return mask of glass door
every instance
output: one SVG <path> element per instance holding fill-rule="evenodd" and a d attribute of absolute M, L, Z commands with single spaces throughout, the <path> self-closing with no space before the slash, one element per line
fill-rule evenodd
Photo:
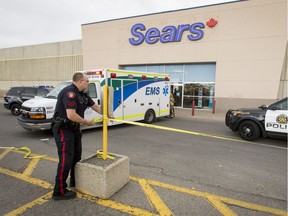
<path fill-rule="evenodd" d="M 184 86 L 183 108 L 191 108 L 192 106 L 192 102 L 194 99 L 195 103 L 195 107 L 198 108 L 212 108 L 212 103 L 214 95 L 214 83 L 187 83 Z"/>
<path fill-rule="evenodd" d="M 182 98 L 183 92 L 182 94 L 183 89 L 183 85 L 181 84 L 171 84 L 171 87 L 175 100 L 174 106 L 177 107 L 182 107 Z"/>

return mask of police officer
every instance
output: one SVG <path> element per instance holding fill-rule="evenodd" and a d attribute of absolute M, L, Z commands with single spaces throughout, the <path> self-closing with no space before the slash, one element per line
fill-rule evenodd
<path fill-rule="evenodd" d="M 59 93 L 54 116 L 52 122 L 52 129 L 58 151 L 59 161 L 57 169 L 57 174 L 55 180 L 55 186 L 52 198 L 56 200 L 71 199 L 76 197 L 76 192 L 67 189 L 67 185 L 66 181 L 70 172 L 70 187 L 75 187 L 75 178 L 74 169 L 77 162 L 80 161 L 82 152 L 82 142 L 81 144 L 82 135 L 80 128 L 80 123 L 89 126 L 93 125 L 93 120 L 88 120 L 84 119 L 84 113 L 87 107 L 91 107 L 95 111 L 100 114 L 101 110 L 100 106 L 95 103 L 85 92 L 89 83 L 88 77 L 81 73 L 75 73 L 73 76 L 73 83 L 65 88 Z"/>
<path fill-rule="evenodd" d="M 171 88 L 170 97 L 170 111 L 169 118 L 174 118 L 175 117 L 175 113 L 174 106 L 175 100 L 174 95 L 172 90 Z"/>

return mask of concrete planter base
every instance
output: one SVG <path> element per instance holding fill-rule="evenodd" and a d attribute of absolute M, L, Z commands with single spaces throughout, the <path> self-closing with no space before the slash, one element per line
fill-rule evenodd
<path fill-rule="evenodd" d="M 108 153 L 116 159 L 112 160 L 110 159 L 105 160 L 98 158 L 96 154 L 91 156 L 86 159 L 82 160 L 76 164 L 75 170 L 76 190 L 94 196 L 104 199 L 108 199 L 110 197 L 119 190 L 125 185 L 129 182 L 129 174 L 130 176 L 129 167 L 129 157 L 110 153 Z"/>

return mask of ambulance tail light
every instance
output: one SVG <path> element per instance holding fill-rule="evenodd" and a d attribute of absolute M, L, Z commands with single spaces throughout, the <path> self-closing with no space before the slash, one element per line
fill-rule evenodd
<path fill-rule="evenodd" d="M 96 72 L 100 75 L 98 76 L 101 76 L 102 79 L 104 76 L 103 71 L 98 71 Z"/>
<path fill-rule="evenodd" d="M 142 80 L 146 80 L 146 75 L 142 75 Z"/>
<path fill-rule="evenodd" d="M 117 78 L 116 73 L 111 73 L 111 78 L 116 78 L 116 76 Z"/>
<path fill-rule="evenodd" d="M 169 77 L 165 77 L 165 81 L 169 81 Z"/>

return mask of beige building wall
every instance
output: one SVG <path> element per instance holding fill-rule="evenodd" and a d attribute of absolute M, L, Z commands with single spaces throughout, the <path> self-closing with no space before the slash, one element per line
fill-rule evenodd
<path fill-rule="evenodd" d="M 287 94 L 287 0 L 251 0 L 217 5 L 169 12 L 101 22 L 82 25 L 83 65 L 85 69 L 106 67 L 117 68 L 123 65 L 152 64 L 203 63 L 216 62 L 215 96 L 218 110 L 224 110 L 235 107 L 244 106 L 257 106 L 262 103 L 266 104 L 288 95 Z M 155 27 L 160 30 L 167 25 L 191 24 L 197 22 L 206 23 L 211 17 L 219 22 L 213 29 L 205 26 L 203 39 L 196 41 L 189 41 L 185 32 L 181 42 L 148 44 L 144 42 L 138 46 L 132 46 L 127 39 L 133 37 L 130 32 L 133 25 L 137 23 L 143 23 L 147 29 Z"/>
<path fill-rule="evenodd" d="M 18 47 L 12 48 L 0 49 L 0 89 L 2 93 L 12 86 L 21 85 L 19 86 L 41 85 L 45 84 L 54 86 L 64 80 L 70 79 L 75 71 L 83 69 L 82 40 L 77 40 L 71 41 L 53 43 Z"/>

